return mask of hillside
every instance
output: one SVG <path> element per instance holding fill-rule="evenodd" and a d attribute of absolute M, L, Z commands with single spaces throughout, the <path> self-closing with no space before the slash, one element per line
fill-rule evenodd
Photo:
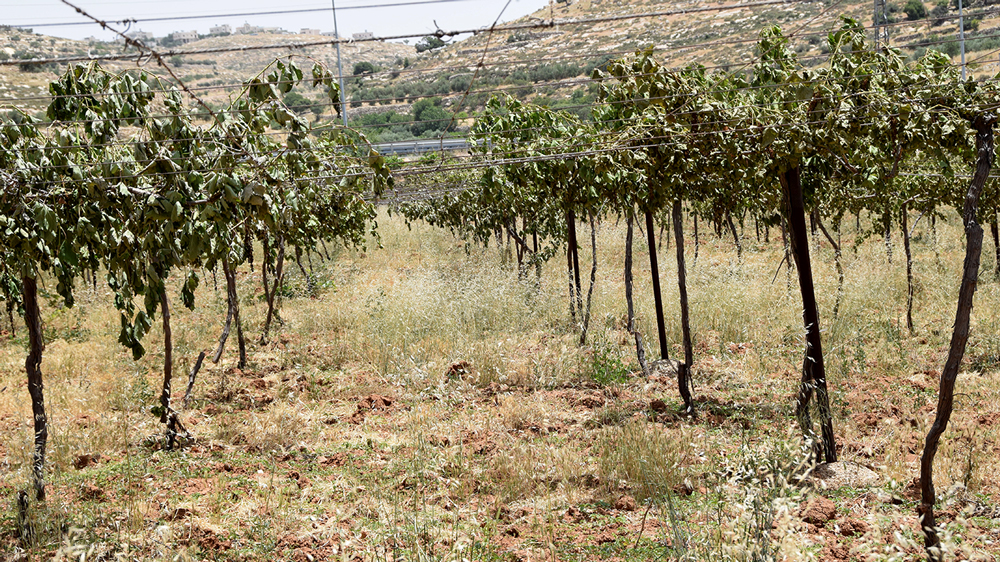
<path fill-rule="evenodd" d="M 776 24 L 792 35 L 792 44 L 805 64 L 822 64 L 826 33 L 838 26 L 841 16 L 855 17 L 870 27 L 872 4 L 866 0 L 821 0 L 705 12 L 705 3 L 690 0 L 582 0 L 557 4 L 504 25 L 508 27 L 555 21 L 560 25 L 494 33 L 484 32 L 419 54 L 413 45 L 390 42 L 367 42 L 344 44 L 342 54 L 351 105 L 350 116 L 361 126 L 373 126 L 373 119 L 361 120 L 360 115 L 392 111 L 409 120 L 410 102 L 423 97 L 442 98 L 440 104 L 455 114 L 474 110 L 500 89 L 543 104 L 573 106 L 582 114 L 593 97 L 585 89 L 590 71 L 610 59 L 653 45 L 668 66 L 678 67 L 697 62 L 710 68 L 731 69 L 751 63 L 756 36 L 764 26 Z M 314 58 L 335 69 L 336 57 L 333 46 L 235 51 L 201 55 L 172 56 L 170 60 L 173 70 L 211 104 L 221 105 L 240 82 L 252 76 L 274 58 L 291 54 Z M 957 10 L 924 4 L 928 16 L 909 22 L 900 2 L 890 3 L 892 43 L 914 57 L 929 47 L 947 51 L 958 62 L 957 30 Z M 966 18 L 968 58 L 972 75 L 992 75 L 997 71 L 996 52 L 1000 45 L 1000 6 L 989 0 L 970 0 Z M 12 29 L 1 29 L 2 60 L 119 53 L 122 45 L 66 40 Z M 41 66 L 0 66 L 0 103 L 16 105 L 37 112 L 47 104 L 47 83 L 66 67 L 53 64 Z M 262 45 L 324 40 L 322 36 L 261 34 L 206 38 L 184 46 L 182 50 L 254 48 Z M 111 68 L 135 68 L 135 61 L 104 63 Z M 353 76 L 356 63 L 370 63 L 369 72 Z M 394 139 L 417 133 L 397 126 Z M 317 116 L 334 117 L 328 108 L 317 108 Z M 310 101 L 322 99 L 320 92 L 305 92 Z M 650 13 L 702 10 L 649 17 Z M 164 74 L 150 62 L 145 69 Z"/>
<path fill-rule="evenodd" d="M 668 68 L 697 64 L 724 71 L 751 64 L 757 36 L 764 27 L 777 24 L 791 37 L 793 47 L 805 65 L 822 65 L 827 51 L 826 34 L 840 26 L 841 17 L 853 17 L 871 28 L 873 7 L 870 1 L 811 1 L 706 12 L 705 3 L 688 0 L 582 0 L 558 4 L 504 25 L 508 28 L 535 23 L 575 21 L 579 23 L 493 33 L 484 32 L 412 58 L 412 68 L 392 69 L 353 81 L 348 90 L 354 107 L 386 106 L 423 96 L 440 96 L 454 115 L 475 110 L 499 90 L 544 105 L 564 107 L 585 117 L 594 98 L 594 89 L 588 88 L 590 71 L 612 58 L 624 56 L 652 45 Z M 934 47 L 951 55 L 958 64 L 958 10 L 925 3 L 926 17 L 909 21 L 900 3 L 890 4 L 891 43 L 913 58 Z M 996 71 L 996 49 L 1000 48 L 1000 7 L 983 2 L 969 2 L 973 6 L 966 11 L 967 49 L 971 75 L 993 75 Z M 408 132 L 395 126 L 385 139 L 397 140 Z M 684 10 L 702 10 L 692 13 L 652 16 L 648 14 Z M 376 119 L 363 119 L 360 124 L 374 127 Z M 404 105 L 397 110 L 404 115 L 409 109 Z"/>
<path fill-rule="evenodd" d="M 293 49 L 239 50 L 202 55 L 173 56 L 168 59 L 172 70 L 210 104 L 221 105 L 241 82 L 261 71 L 273 58 L 291 55 L 317 60 L 335 71 L 337 66 L 336 52 L 332 45 Z M 10 60 L 90 55 L 95 57 L 123 53 L 123 46 L 109 43 L 77 41 L 46 36 L 13 29 L 0 29 L 0 41 L 5 47 L 0 50 L 0 60 Z M 0 103 L 39 111 L 47 105 L 48 83 L 65 70 L 65 65 L 52 64 L 43 65 L 0 66 Z M 344 44 L 341 51 L 345 73 L 349 74 L 356 62 L 369 61 L 379 66 L 402 65 L 405 58 L 414 56 L 415 50 L 412 46 L 388 42 Z M 192 50 L 238 48 L 252 49 L 264 45 L 323 41 L 330 38 L 321 36 L 261 33 L 262 34 L 204 38 L 175 49 Z M 112 69 L 136 68 L 135 61 L 107 61 L 100 64 Z M 166 78 L 167 74 L 153 63 L 145 63 L 143 69 Z M 318 99 L 321 95 L 317 92 L 306 96 Z"/>

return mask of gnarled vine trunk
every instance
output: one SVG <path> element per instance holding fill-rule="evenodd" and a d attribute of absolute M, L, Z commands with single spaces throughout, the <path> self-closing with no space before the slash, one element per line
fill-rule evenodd
<path fill-rule="evenodd" d="M 832 423 L 832 413 L 830 408 L 821 339 L 819 318 L 810 262 L 808 233 L 806 223 L 799 168 L 795 167 L 784 173 L 782 182 L 787 204 L 790 243 L 797 270 L 803 305 L 803 318 L 806 335 L 806 351 L 803 363 L 802 376 L 797 402 L 796 414 L 806 437 L 813 440 L 817 461 L 830 463 L 837 461 L 836 446 Z M 820 419 L 821 443 L 816 441 L 808 409 L 811 398 L 815 394 Z"/>
<path fill-rule="evenodd" d="M 593 292 L 596 281 L 597 258 L 596 229 L 595 218 L 594 213 L 590 213 L 590 222 L 592 249 L 592 266 L 585 309 L 583 315 L 582 327 L 580 341 L 580 346 L 585 344 L 591 316 L 591 309 Z"/>
<path fill-rule="evenodd" d="M 963 214 L 966 237 L 966 252 L 955 320 L 948 358 L 941 374 L 937 409 L 935 419 L 927 435 L 920 465 L 921 504 L 918 509 L 925 538 L 925 547 L 930 561 L 938 562 L 944 559 L 934 513 L 935 493 L 933 482 L 933 463 L 941 437 L 947 426 L 954 406 L 954 388 L 969 336 L 970 317 L 978 278 L 984 231 L 976 221 L 976 214 L 979 197 L 990 173 L 994 157 L 993 127 L 997 118 L 992 115 L 977 117 L 973 124 L 976 131 L 977 159 L 976 169 L 965 199 Z"/>
<path fill-rule="evenodd" d="M 913 261 L 910 242 L 910 235 L 908 225 L 908 206 L 904 203 L 901 209 L 901 224 L 904 246 L 904 252 L 906 260 L 907 290 L 907 308 L 906 313 L 907 327 L 910 334 L 914 333 L 914 325 L 912 316 L 914 291 L 913 278 Z"/>
<path fill-rule="evenodd" d="M 536 231 L 532 231 L 532 253 L 534 260 L 536 276 L 536 285 L 539 290 L 541 287 L 541 276 L 542 268 L 541 270 L 542 263 L 538 256 L 538 236 Z"/>
<path fill-rule="evenodd" d="M 695 212 L 693 215 L 694 247 L 694 253 L 692 263 L 692 269 L 696 265 L 699 252 L 700 241 L 699 238 L 698 220 L 698 216 Z"/>
<path fill-rule="evenodd" d="M 13 312 L 14 310 L 14 303 L 12 299 L 8 298 L 6 302 L 6 307 L 8 319 L 11 327 L 11 338 L 16 337 L 16 329 Z"/>
<path fill-rule="evenodd" d="M 306 270 L 301 260 L 302 254 L 302 250 L 300 246 L 295 246 L 295 261 L 303 277 L 306 281 L 306 289 L 310 297 L 316 297 L 316 289 L 313 277 Z"/>
<path fill-rule="evenodd" d="M 176 416 L 171 407 L 172 359 L 173 352 L 169 305 L 165 287 L 160 290 L 160 302 L 164 340 L 164 354 L 163 377 L 160 400 L 161 408 L 160 422 L 167 424 L 166 436 L 167 440 L 166 448 L 172 450 L 176 433 Z"/>
<path fill-rule="evenodd" d="M 883 219 L 884 235 L 884 242 L 886 250 L 888 263 L 892 264 L 893 254 L 891 232 L 892 219 L 888 210 L 884 213 Z"/>
<path fill-rule="evenodd" d="M 236 289 L 235 273 L 232 269 L 227 260 L 223 260 L 223 268 L 227 286 L 227 318 L 215 353 L 211 361 L 217 364 L 221 359 L 230 333 L 233 320 L 235 319 L 237 326 L 237 334 L 240 357 L 238 367 L 243 368 L 246 364 L 246 351 L 245 340 L 243 336 L 240 316 L 238 296 Z M 267 291 L 266 272 L 265 270 L 265 294 L 270 295 Z"/>
<path fill-rule="evenodd" d="M 997 215 L 996 211 L 990 212 L 990 228 L 995 252 L 994 275 L 996 279 L 1000 280 L 1000 231 L 998 231 Z"/>
<path fill-rule="evenodd" d="M 695 412 L 690 381 L 690 369 L 693 362 L 693 352 L 686 280 L 686 272 L 684 254 L 683 221 L 681 199 L 676 199 L 673 204 L 672 212 L 674 227 L 679 292 L 681 313 L 682 339 L 684 354 L 684 361 L 678 366 L 678 388 L 684 403 L 684 412 L 693 416 Z M 731 228 L 733 226 L 731 216 L 727 214 Z M 735 235 L 735 227 L 733 229 Z"/>
<path fill-rule="evenodd" d="M 786 221 L 783 217 L 780 222 L 784 255 L 783 263 L 785 264 L 786 278 L 786 293 L 791 293 L 791 278 L 792 260 L 788 238 L 788 229 L 786 225 Z"/>
<path fill-rule="evenodd" d="M 44 388 L 41 367 L 42 355 L 45 348 L 38 303 L 37 280 L 32 277 L 23 276 L 22 280 L 24 315 L 28 335 L 29 351 L 25 364 L 27 376 L 28 389 L 31 401 L 34 424 L 34 443 L 32 468 L 36 499 L 40 501 L 45 500 L 45 482 L 44 475 L 47 439 L 47 420 L 44 402 Z"/>
<path fill-rule="evenodd" d="M 738 261 L 742 263 L 742 253 L 743 249 L 740 236 L 735 225 L 730 212 L 727 211 L 725 217 L 728 226 L 732 234 L 737 251 Z"/>
<path fill-rule="evenodd" d="M 833 317 L 835 321 L 838 318 L 839 310 L 842 300 L 844 289 L 844 272 L 842 264 L 842 254 L 840 242 L 834 240 L 823 223 L 819 214 L 817 212 L 816 219 L 818 226 L 828 241 L 835 252 L 835 265 L 838 275 L 838 282 L 837 295 L 833 311 Z M 836 224 L 838 232 L 838 240 L 839 238 L 839 226 Z"/>
<path fill-rule="evenodd" d="M 267 299 L 268 310 L 260 339 L 260 345 L 266 344 L 270 326 L 272 321 L 276 316 L 275 301 L 283 279 L 283 268 L 284 262 L 285 246 L 283 238 L 278 237 L 278 252 L 274 274 L 273 284 L 270 293 L 266 295 Z M 267 289 L 267 279 L 266 274 L 267 266 L 266 261 L 262 268 L 264 274 L 265 292 Z"/>
<path fill-rule="evenodd" d="M 633 239 L 635 216 L 630 208 L 627 218 L 627 226 L 625 250 L 624 275 L 625 290 L 627 305 L 628 323 L 627 330 L 634 336 L 637 356 L 637 360 L 645 376 L 649 376 L 649 368 L 645 360 L 645 351 L 642 336 L 636 326 L 634 312 L 633 289 Z"/>

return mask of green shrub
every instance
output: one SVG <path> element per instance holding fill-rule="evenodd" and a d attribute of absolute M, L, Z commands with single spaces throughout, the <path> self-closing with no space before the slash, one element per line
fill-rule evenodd
<path fill-rule="evenodd" d="M 614 346 L 605 341 L 598 341 L 594 345 L 591 360 L 592 379 L 599 385 L 604 386 L 617 383 L 624 383 L 630 378 L 631 370 L 622 358 L 620 351 Z"/>
<path fill-rule="evenodd" d="M 919 0 L 908 0 L 903 10 L 909 20 L 915 20 L 927 18 L 927 10 L 923 3 Z"/>

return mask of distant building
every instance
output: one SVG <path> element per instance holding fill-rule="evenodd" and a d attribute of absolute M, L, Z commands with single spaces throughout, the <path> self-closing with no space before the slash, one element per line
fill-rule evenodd
<path fill-rule="evenodd" d="M 333 32 L 323 32 L 322 35 L 325 36 L 329 37 L 338 38 L 338 37 L 337 33 Z"/>
<path fill-rule="evenodd" d="M 232 29 L 230 25 L 226 24 L 210 27 L 209 32 L 210 35 L 228 35 L 232 33 Z"/>
<path fill-rule="evenodd" d="M 373 32 L 366 31 L 359 33 L 355 33 L 351 36 L 355 40 L 367 40 L 375 38 Z"/>
<path fill-rule="evenodd" d="M 233 32 L 235 34 L 245 34 L 245 35 L 261 33 L 267 33 L 282 34 L 289 33 L 281 27 L 269 27 L 253 26 L 248 23 L 244 23 L 243 25 L 236 28 Z"/>
<path fill-rule="evenodd" d="M 236 28 L 235 31 L 236 34 L 251 34 L 260 33 L 263 29 L 257 26 L 253 26 L 248 23 L 244 23 L 243 25 Z"/>
<path fill-rule="evenodd" d="M 131 32 L 124 34 L 131 39 L 145 43 L 155 43 L 155 37 L 151 32 L 137 31 Z M 119 37 L 116 41 L 124 43 L 124 40 Z"/>
<path fill-rule="evenodd" d="M 317 29 L 309 28 L 303 28 L 300 30 L 300 34 L 305 35 L 321 35 L 321 30 Z"/>
<path fill-rule="evenodd" d="M 181 31 L 172 33 L 170 37 L 173 41 L 177 43 L 184 44 L 192 42 L 198 40 L 199 37 L 197 31 L 193 30 L 191 31 Z"/>

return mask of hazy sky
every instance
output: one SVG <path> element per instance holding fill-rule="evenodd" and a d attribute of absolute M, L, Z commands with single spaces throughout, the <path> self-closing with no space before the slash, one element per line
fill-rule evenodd
<path fill-rule="evenodd" d="M 267 0 L 69 0 L 94 16 L 108 21 L 130 19 L 140 20 L 130 28 L 150 32 L 159 37 L 174 31 L 191 30 L 206 34 L 212 25 L 226 24 L 236 27 L 246 22 L 259 26 L 277 26 L 296 33 L 303 28 L 317 28 L 325 32 L 334 30 L 330 0 L 288 0 L 284 2 Z M 432 33 L 436 28 L 434 21 L 445 31 L 477 28 L 492 25 L 508 0 L 447 0 L 410 6 L 388 6 L 384 5 L 429 0 L 335 0 L 337 7 L 337 24 L 342 36 L 349 37 L 352 33 L 371 31 L 377 36 Z M 60 0 L 0 0 L 0 25 L 31 27 L 36 33 L 77 39 L 93 36 L 110 41 L 115 36 L 95 24 L 77 25 L 51 25 L 88 21 Z M 509 21 L 548 5 L 548 0 L 511 0 L 500 21 Z M 322 10 L 309 12 L 265 15 L 226 15 L 294 10 Z M 198 19 L 172 19 L 165 21 L 142 21 L 146 18 L 192 18 Z"/>

